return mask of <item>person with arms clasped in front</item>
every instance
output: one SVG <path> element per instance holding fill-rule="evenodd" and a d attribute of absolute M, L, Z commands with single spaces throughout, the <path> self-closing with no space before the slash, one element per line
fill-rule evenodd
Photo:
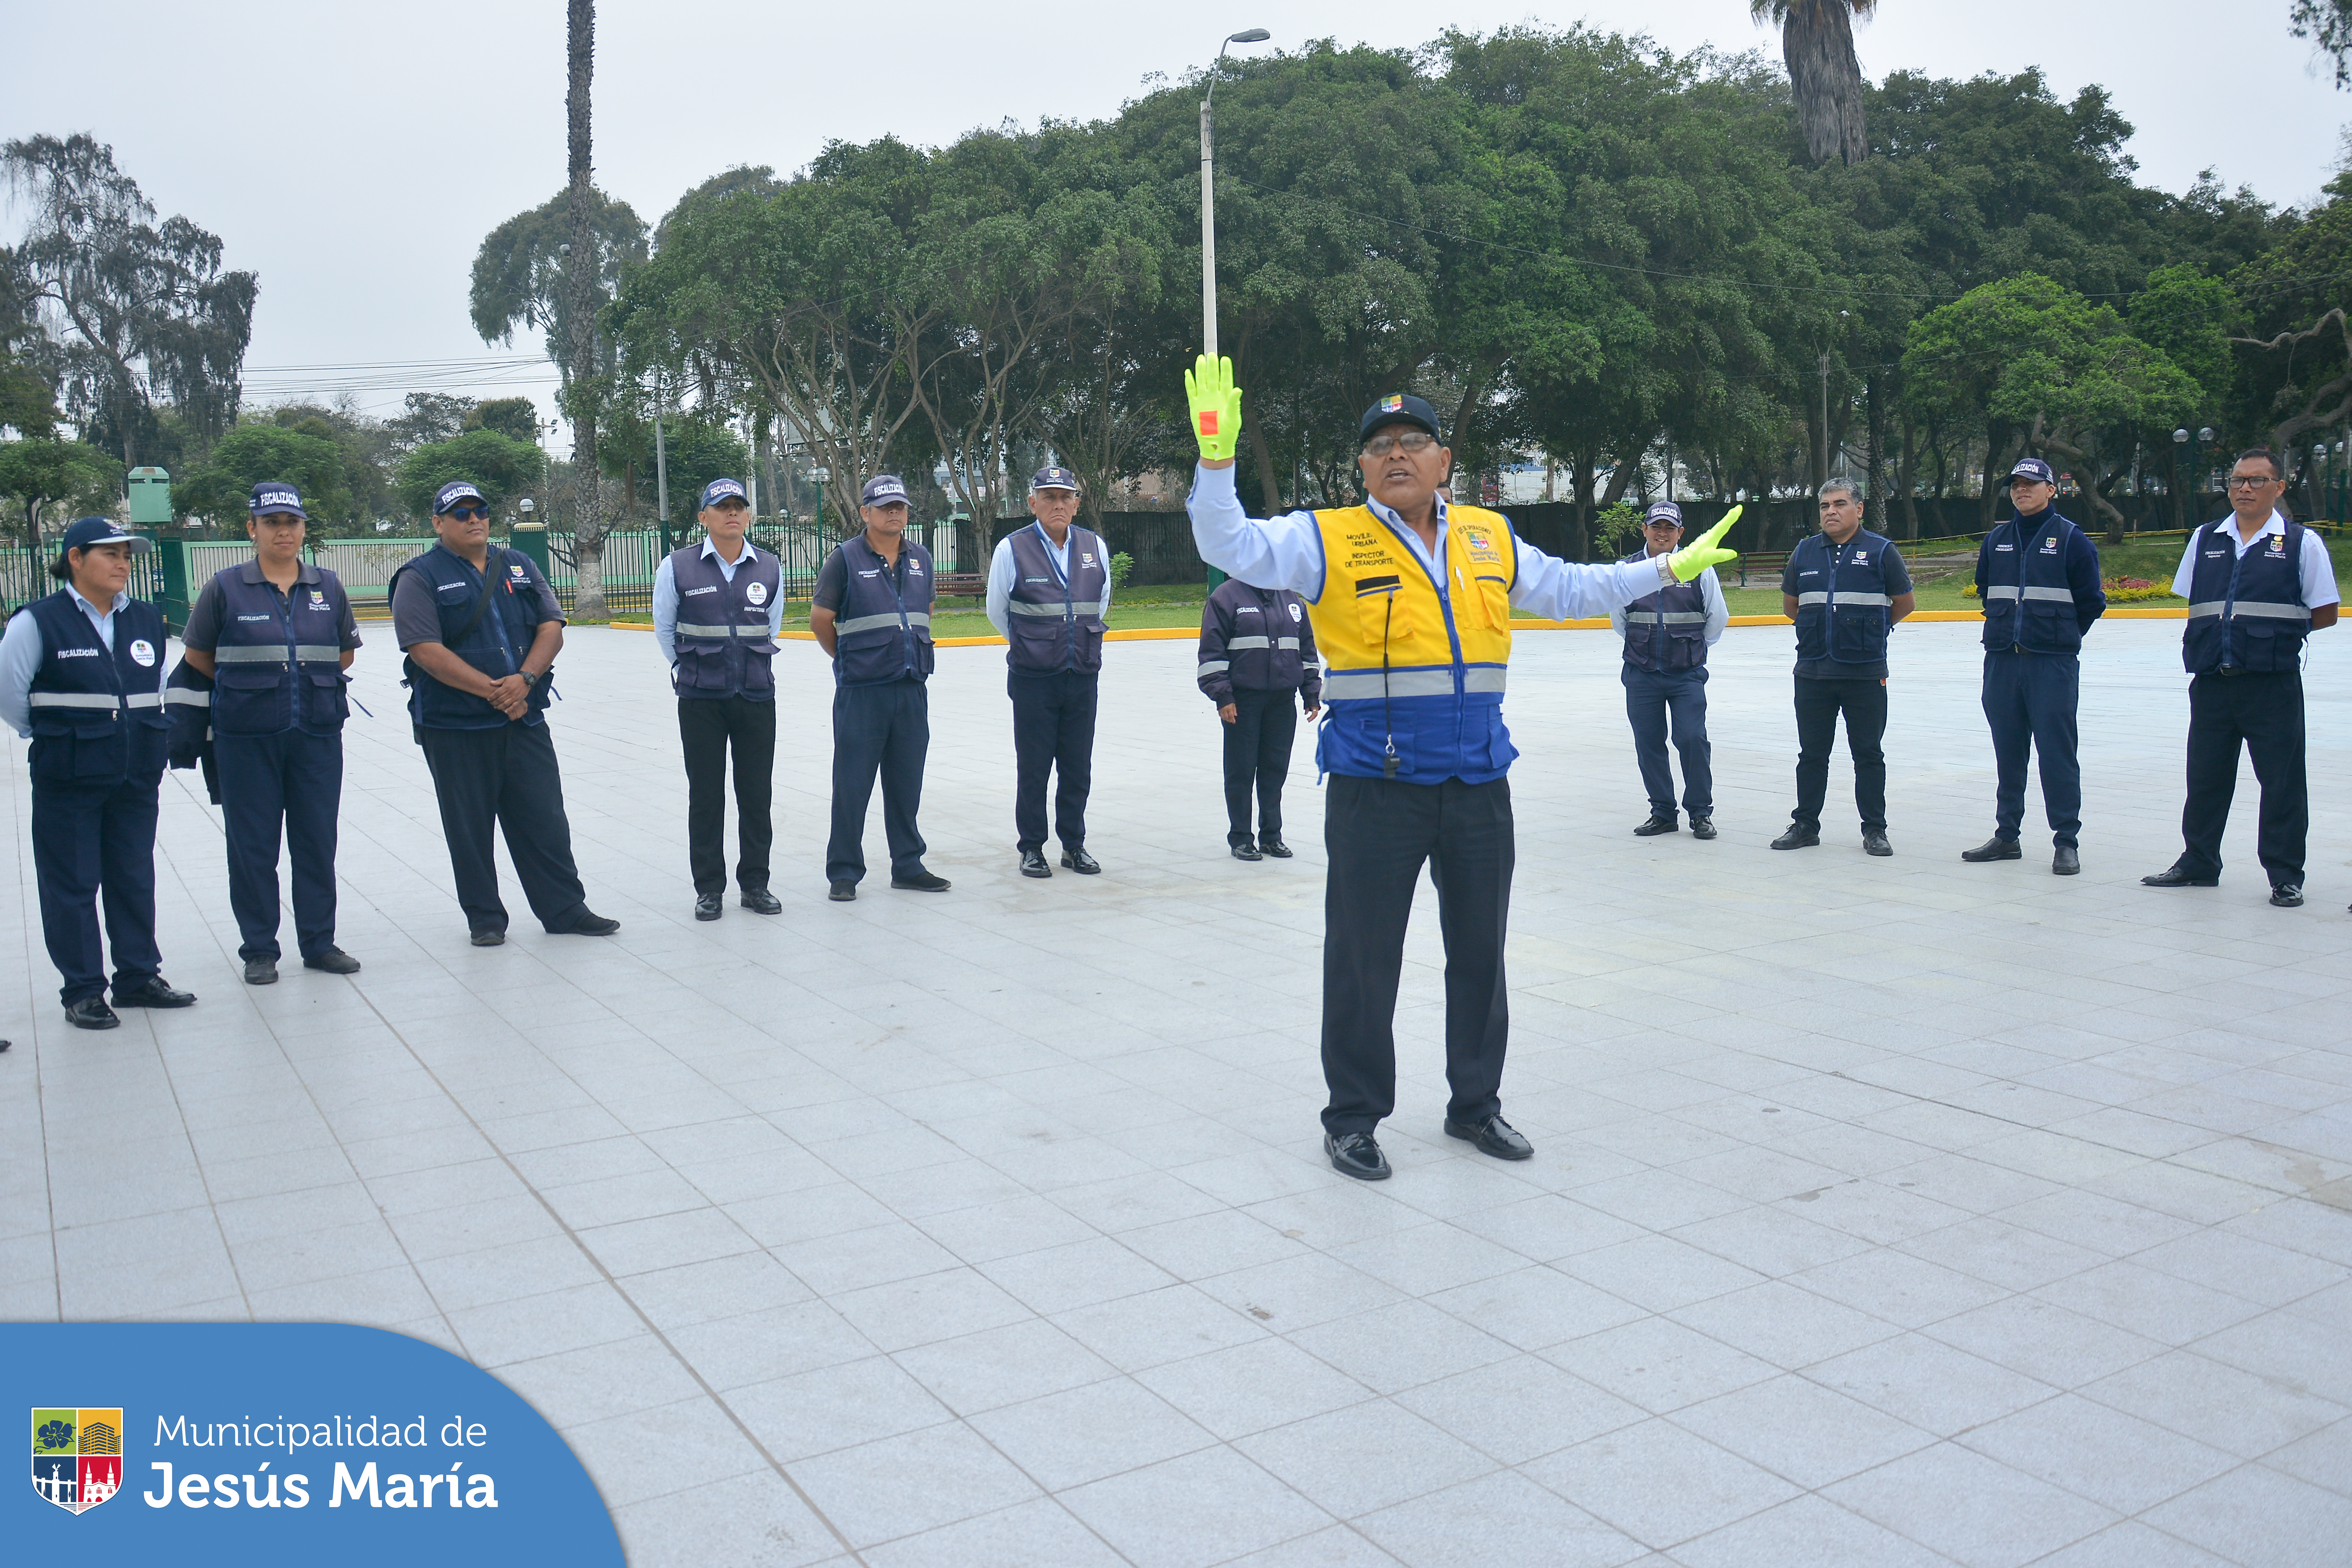
<path fill-rule="evenodd" d="M 1224 784 L 1229 822 L 1229 851 L 1237 859 L 1288 858 L 1293 853 L 1282 837 L 1282 799 L 1300 705 L 1311 723 L 1319 707 L 1321 684 L 1312 626 L 1297 595 L 1286 590 L 1265 590 L 1230 577 L 1212 593 L 1203 610 L 1195 679 L 1223 721 Z M 1254 786 L 1257 801 L 1257 832 L 1251 833 L 1251 807 Z"/>

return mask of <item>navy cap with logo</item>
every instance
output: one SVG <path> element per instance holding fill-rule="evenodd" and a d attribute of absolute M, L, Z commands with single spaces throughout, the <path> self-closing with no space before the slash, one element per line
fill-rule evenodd
<path fill-rule="evenodd" d="M 1661 500 L 1651 504 L 1643 515 L 1644 526 L 1664 523 L 1679 528 L 1685 523 L 1680 507 L 1675 502 Z"/>
<path fill-rule="evenodd" d="M 1378 430 L 1388 426 L 1402 424 L 1421 429 L 1434 437 L 1441 435 L 1435 411 L 1425 400 L 1411 395 L 1389 395 L 1378 399 L 1365 411 L 1360 425 L 1360 440 L 1367 440 Z"/>
<path fill-rule="evenodd" d="M 2013 468 L 2011 476 L 2012 479 L 2024 479 L 2054 485 L 2056 481 L 2053 470 L 2046 461 L 2028 457 L 2020 459 Z"/>
<path fill-rule="evenodd" d="M 441 487 L 436 495 L 432 510 L 436 516 L 445 513 L 460 503 L 467 501 L 486 505 L 483 496 L 477 487 L 469 481 L 453 480 Z"/>
<path fill-rule="evenodd" d="M 1065 489 L 1076 492 L 1079 488 L 1076 478 L 1071 470 L 1059 466 L 1049 465 L 1037 470 L 1032 479 L 1031 492 L 1047 489 Z"/>
<path fill-rule="evenodd" d="M 897 475 L 882 474 L 869 479 L 862 489 L 860 506 L 878 506 L 895 503 L 905 504 L 908 502 L 908 495 L 902 479 Z"/>
<path fill-rule="evenodd" d="M 702 490 L 698 510 L 708 510 L 725 500 L 731 499 L 749 504 L 745 487 L 740 481 L 728 478 L 712 479 Z"/>
<path fill-rule="evenodd" d="M 249 513 L 256 517 L 272 513 L 288 513 L 307 520 L 307 513 L 302 507 L 299 492 L 292 485 L 278 481 L 266 481 L 254 486 L 249 500 Z"/>
<path fill-rule="evenodd" d="M 67 529 L 61 542 L 61 552 L 114 543 L 127 544 L 133 554 L 146 553 L 153 548 L 152 542 L 142 536 L 130 532 L 111 519 L 95 516 L 79 518 Z"/>

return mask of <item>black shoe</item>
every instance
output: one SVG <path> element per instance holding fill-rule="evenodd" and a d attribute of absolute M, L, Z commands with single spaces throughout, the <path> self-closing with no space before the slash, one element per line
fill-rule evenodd
<path fill-rule="evenodd" d="M 359 972 L 362 966 L 360 962 L 338 947 L 331 947 L 316 954 L 308 956 L 303 960 L 304 967 L 330 973 L 348 974 Z"/>
<path fill-rule="evenodd" d="M 575 934 L 586 936 L 602 936 L 613 934 L 620 929 L 620 922 L 614 919 L 599 916 L 591 911 L 583 911 L 579 920 L 565 932 L 559 934 Z"/>
<path fill-rule="evenodd" d="M 1818 828 L 1793 824 L 1783 834 L 1771 842 L 1770 847 L 1775 850 L 1788 850 L 1818 846 L 1820 842 Z"/>
<path fill-rule="evenodd" d="M 721 918 L 723 911 L 723 900 L 719 893 L 698 895 L 694 908 L 694 918 L 700 921 L 712 921 Z"/>
<path fill-rule="evenodd" d="M 2140 879 L 2144 886 L 2161 888 L 2198 887 L 2210 888 L 2218 886 L 2218 876 L 2199 878 L 2191 875 L 2177 863 L 2164 871 Z"/>
<path fill-rule="evenodd" d="M 1234 858 L 1245 861 L 1260 861 L 1265 857 L 1253 841 L 1244 839 L 1229 844 L 1230 852 Z"/>
<path fill-rule="evenodd" d="M 194 994 L 172 988 L 160 975 L 155 975 L 126 990 L 118 986 L 112 992 L 113 1007 L 181 1008 L 194 1005 L 197 999 Z"/>
<path fill-rule="evenodd" d="M 1084 875 L 1095 875 L 1100 873 L 1102 867 L 1081 847 L 1066 846 L 1059 863 L 1065 868 Z"/>
<path fill-rule="evenodd" d="M 856 883 L 847 880 L 836 880 L 830 884 L 828 897 L 830 901 L 854 901 L 856 897 Z"/>
<path fill-rule="evenodd" d="M 767 888 L 741 889 L 739 898 L 740 906 L 764 916 L 782 913 L 782 906 L 780 900 Z"/>
<path fill-rule="evenodd" d="M 1690 831 L 1695 838 L 1702 840 L 1711 840 L 1718 837 L 1718 831 L 1715 826 L 1710 816 L 1693 816 L 1690 822 Z"/>
<path fill-rule="evenodd" d="M 908 877 L 893 877 L 891 885 L 894 889 L 927 892 L 945 892 L 952 887 L 950 880 L 926 870 Z"/>
<path fill-rule="evenodd" d="M 2062 876 L 2072 876 L 2079 874 L 2081 868 L 2078 851 L 2074 847 L 2060 846 L 2054 851 L 2052 868 L 2053 874 Z"/>
<path fill-rule="evenodd" d="M 1979 847 L 1960 852 L 1959 858 L 1965 862 L 1974 863 L 2021 859 L 2021 847 L 2018 840 L 2002 838 L 1997 836 Z"/>
<path fill-rule="evenodd" d="M 1531 1158 L 1534 1151 L 1528 1141 L 1507 1124 L 1498 1113 L 1477 1123 L 1460 1123 L 1449 1119 L 1443 1124 L 1445 1135 L 1473 1142 L 1481 1152 L 1500 1159 L 1517 1161 Z"/>
<path fill-rule="evenodd" d="M 1259 850 L 1264 856 L 1278 858 L 1288 858 L 1293 857 L 1293 852 L 1282 839 L 1261 834 L 1257 841 Z"/>
<path fill-rule="evenodd" d="M 1020 865 L 1021 875 L 1033 878 L 1050 878 L 1054 873 L 1039 849 L 1023 850 Z"/>
<path fill-rule="evenodd" d="M 482 928 L 472 931 L 469 939 L 472 945 L 478 947 L 492 947 L 503 944 L 506 940 L 506 933 L 503 929 Z"/>
<path fill-rule="evenodd" d="M 278 981 L 277 960 L 267 955 L 246 960 L 243 970 L 243 981 L 249 985 L 264 985 L 275 984 Z"/>
<path fill-rule="evenodd" d="M 2305 902 L 2305 896 L 2300 886 L 2296 884 L 2282 884 L 2273 888 L 2269 900 L 2272 905 L 2284 908 L 2301 907 Z"/>
<path fill-rule="evenodd" d="M 1370 1131 L 1334 1135 L 1327 1132 L 1323 1148 L 1334 1169 L 1355 1179 L 1366 1181 L 1386 1180 L 1391 1173 L 1391 1169 Z"/>
<path fill-rule="evenodd" d="M 1662 835 L 1679 831 L 1679 822 L 1675 816 L 1654 813 L 1633 830 L 1635 836 L 1647 837 Z"/>
<path fill-rule="evenodd" d="M 1863 844 L 1866 854 L 1875 857 L 1891 857 L 1894 852 L 1885 830 L 1865 830 L 1863 835 Z"/>
<path fill-rule="evenodd" d="M 75 1027 L 92 1030 L 110 1029 L 120 1026 L 120 1018 L 108 1005 L 103 995 L 94 994 L 65 1006 L 67 1020 Z"/>

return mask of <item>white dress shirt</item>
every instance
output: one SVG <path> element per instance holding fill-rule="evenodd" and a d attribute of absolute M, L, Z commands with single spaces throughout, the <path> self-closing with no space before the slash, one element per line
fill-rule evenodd
<path fill-rule="evenodd" d="M 2172 593 L 2183 599 L 2190 599 L 2198 542 L 2208 533 L 2230 540 L 2239 558 L 2266 535 L 2284 533 L 2284 518 L 2275 510 L 2250 541 L 2239 531 L 2234 514 L 2191 533 L 2172 584 Z M 2331 560 L 2324 542 L 2315 531 L 2305 529 L 2298 563 L 2298 578 L 2303 605 L 2307 608 L 2317 608 L 2339 603 Z"/>

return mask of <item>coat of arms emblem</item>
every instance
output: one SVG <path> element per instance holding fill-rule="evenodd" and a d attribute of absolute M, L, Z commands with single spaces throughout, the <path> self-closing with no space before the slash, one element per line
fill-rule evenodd
<path fill-rule="evenodd" d="M 44 1500 L 75 1515 L 89 1510 L 115 1495 L 121 1483 L 123 1411 L 120 1408 L 35 1407 L 30 1411 L 33 1488 Z"/>

